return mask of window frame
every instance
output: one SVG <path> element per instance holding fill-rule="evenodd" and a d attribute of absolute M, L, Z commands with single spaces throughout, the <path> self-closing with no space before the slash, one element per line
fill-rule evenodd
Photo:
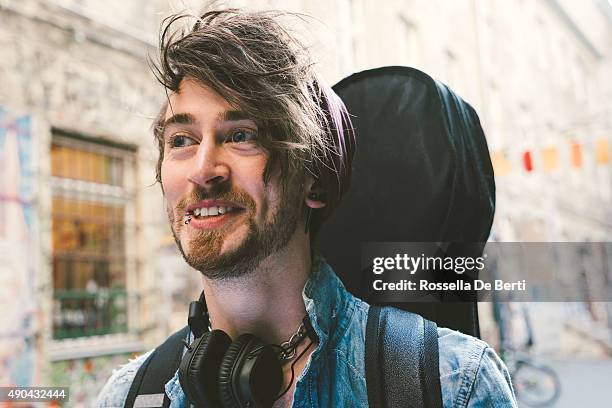
<path fill-rule="evenodd" d="M 111 354 L 141 351 L 143 347 L 139 334 L 141 332 L 139 319 L 140 297 L 138 286 L 139 271 L 141 263 L 137 254 L 139 228 L 136 215 L 137 201 L 136 181 L 137 171 L 137 150 L 134 146 L 98 138 L 89 137 L 55 128 L 51 128 L 51 136 L 48 148 L 49 159 L 50 219 L 49 231 L 52 235 L 53 209 L 53 199 L 59 198 L 87 200 L 102 204 L 120 204 L 123 208 L 124 241 L 123 280 L 126 296 L 126 331 L 116 333 L 62 338 L 55 338 L 54 326 L 51 322 L 49 353 L 51 361 Z M 122 161 L 123 168 L 120 186 L 83 180 L 54 176 L 52 169 L 51 149 L 58 145 L 108 156 Z M 53 274 L 55 254 L 54 245 L 50 245 L 49 264 Z M 54 305 L 56 291 L 55 282 L 51 279 L 51 298 Z M 52 307 L 51 314 L 53 320 L 55 314 Z"/>

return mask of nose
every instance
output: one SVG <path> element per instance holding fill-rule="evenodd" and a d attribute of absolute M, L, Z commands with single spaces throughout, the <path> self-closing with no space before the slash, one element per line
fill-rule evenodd
<path fill-rule="evenodd" d="M 203 138 L 198 148 L 193 164 L 190 168 L 188 174 L 188 179 L 192 182 L 208 189 L 228 181 L 230 173 L 230 169 L 228 164 L 224 159 L 223 151 L 222 147 L 216 144 L 213 138 Z"/>

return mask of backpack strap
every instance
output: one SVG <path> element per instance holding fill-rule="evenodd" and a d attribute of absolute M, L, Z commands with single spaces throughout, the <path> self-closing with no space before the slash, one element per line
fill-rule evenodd
<path fill-rule="evenodd" d="M 369 406 L 375 408 L 423 407 L 432 408 L 442 408 L 442 402 L 439 372 L 438 339 L 436 324 L 418 315 L 391 307 L 370 306 L 368 315 L 365 346 L 366 352 L 365 359 L 366 379 Z"/>
<path fill-rule="evenodd" d="M 168 408 L 170 404 L 170 400 L 165 392 L 165 385 L 175 374 L 180 364 L 183 353 L 184 345 L 183 341 L 186 340 L 189 333 L 189 327 L 187 326 L 172 335 L 163 343 L 155 349 L 140 367 L 131 385 L 124 407 L 127 408 L 152 408 L 159 407 Z"/>

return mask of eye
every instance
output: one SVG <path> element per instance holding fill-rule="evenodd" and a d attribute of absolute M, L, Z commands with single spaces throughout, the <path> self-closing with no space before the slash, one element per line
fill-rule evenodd
<path fill-rule="evenodd" d="M 256 132 L 246 129 L 236 129 L 230 133 L 226 139 L 226 142 L 237 143 L 241 143 L 250 142 L 256 140 L 257 136 Z"/>
<path fill-rule="evenodd" d="M 177 148 L 186 147 L 197 143 L 191 138 L 185 135 L 179 134 L 178 134 L 171 136 L 171 137 L 168 143 L 169 144 L 171 148 Z"/>

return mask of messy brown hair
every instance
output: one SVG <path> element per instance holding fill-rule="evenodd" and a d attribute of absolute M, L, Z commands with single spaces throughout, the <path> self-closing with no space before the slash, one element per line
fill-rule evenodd
<path fill-rule="evenodd" d="M 209 87 L 256 121 L 259 130 L 258 143 L 269 152 L 269 159 L 263 176 L 266 184 L 273 170 L 280 169 L 281 186 L 285 188 L 291 183 L 303 183 L 305 174 L 312 174 L 326 204 L 324 209 L 315 211 L 311 223 L 311 230 L 314 234 L 322 222 L 336 206 L 349 186 L 354 145 L 354 136 L 346 108 L 340 99 L 315 73 L 307 49 L 278 22 L 278 18 L 287 14 L 279 12 L 249 12 L 236 9 L 227 9 L 207 12 L 198 18 L 189 30 L 176 27 L 193 16 L 185 14 L 176 14 L 164 19 L 160 33 L 159 60 L 151 64 L 159 82 L 170 92 L 178 91 L 181 81 L 187 77 Z M 161 128 L 165 113 L 165 106 L 157 118 L 154 130 L 159 149 L 156 178 L 161 185 L 161 164 L 163 160 L 164 144 Z"/>

